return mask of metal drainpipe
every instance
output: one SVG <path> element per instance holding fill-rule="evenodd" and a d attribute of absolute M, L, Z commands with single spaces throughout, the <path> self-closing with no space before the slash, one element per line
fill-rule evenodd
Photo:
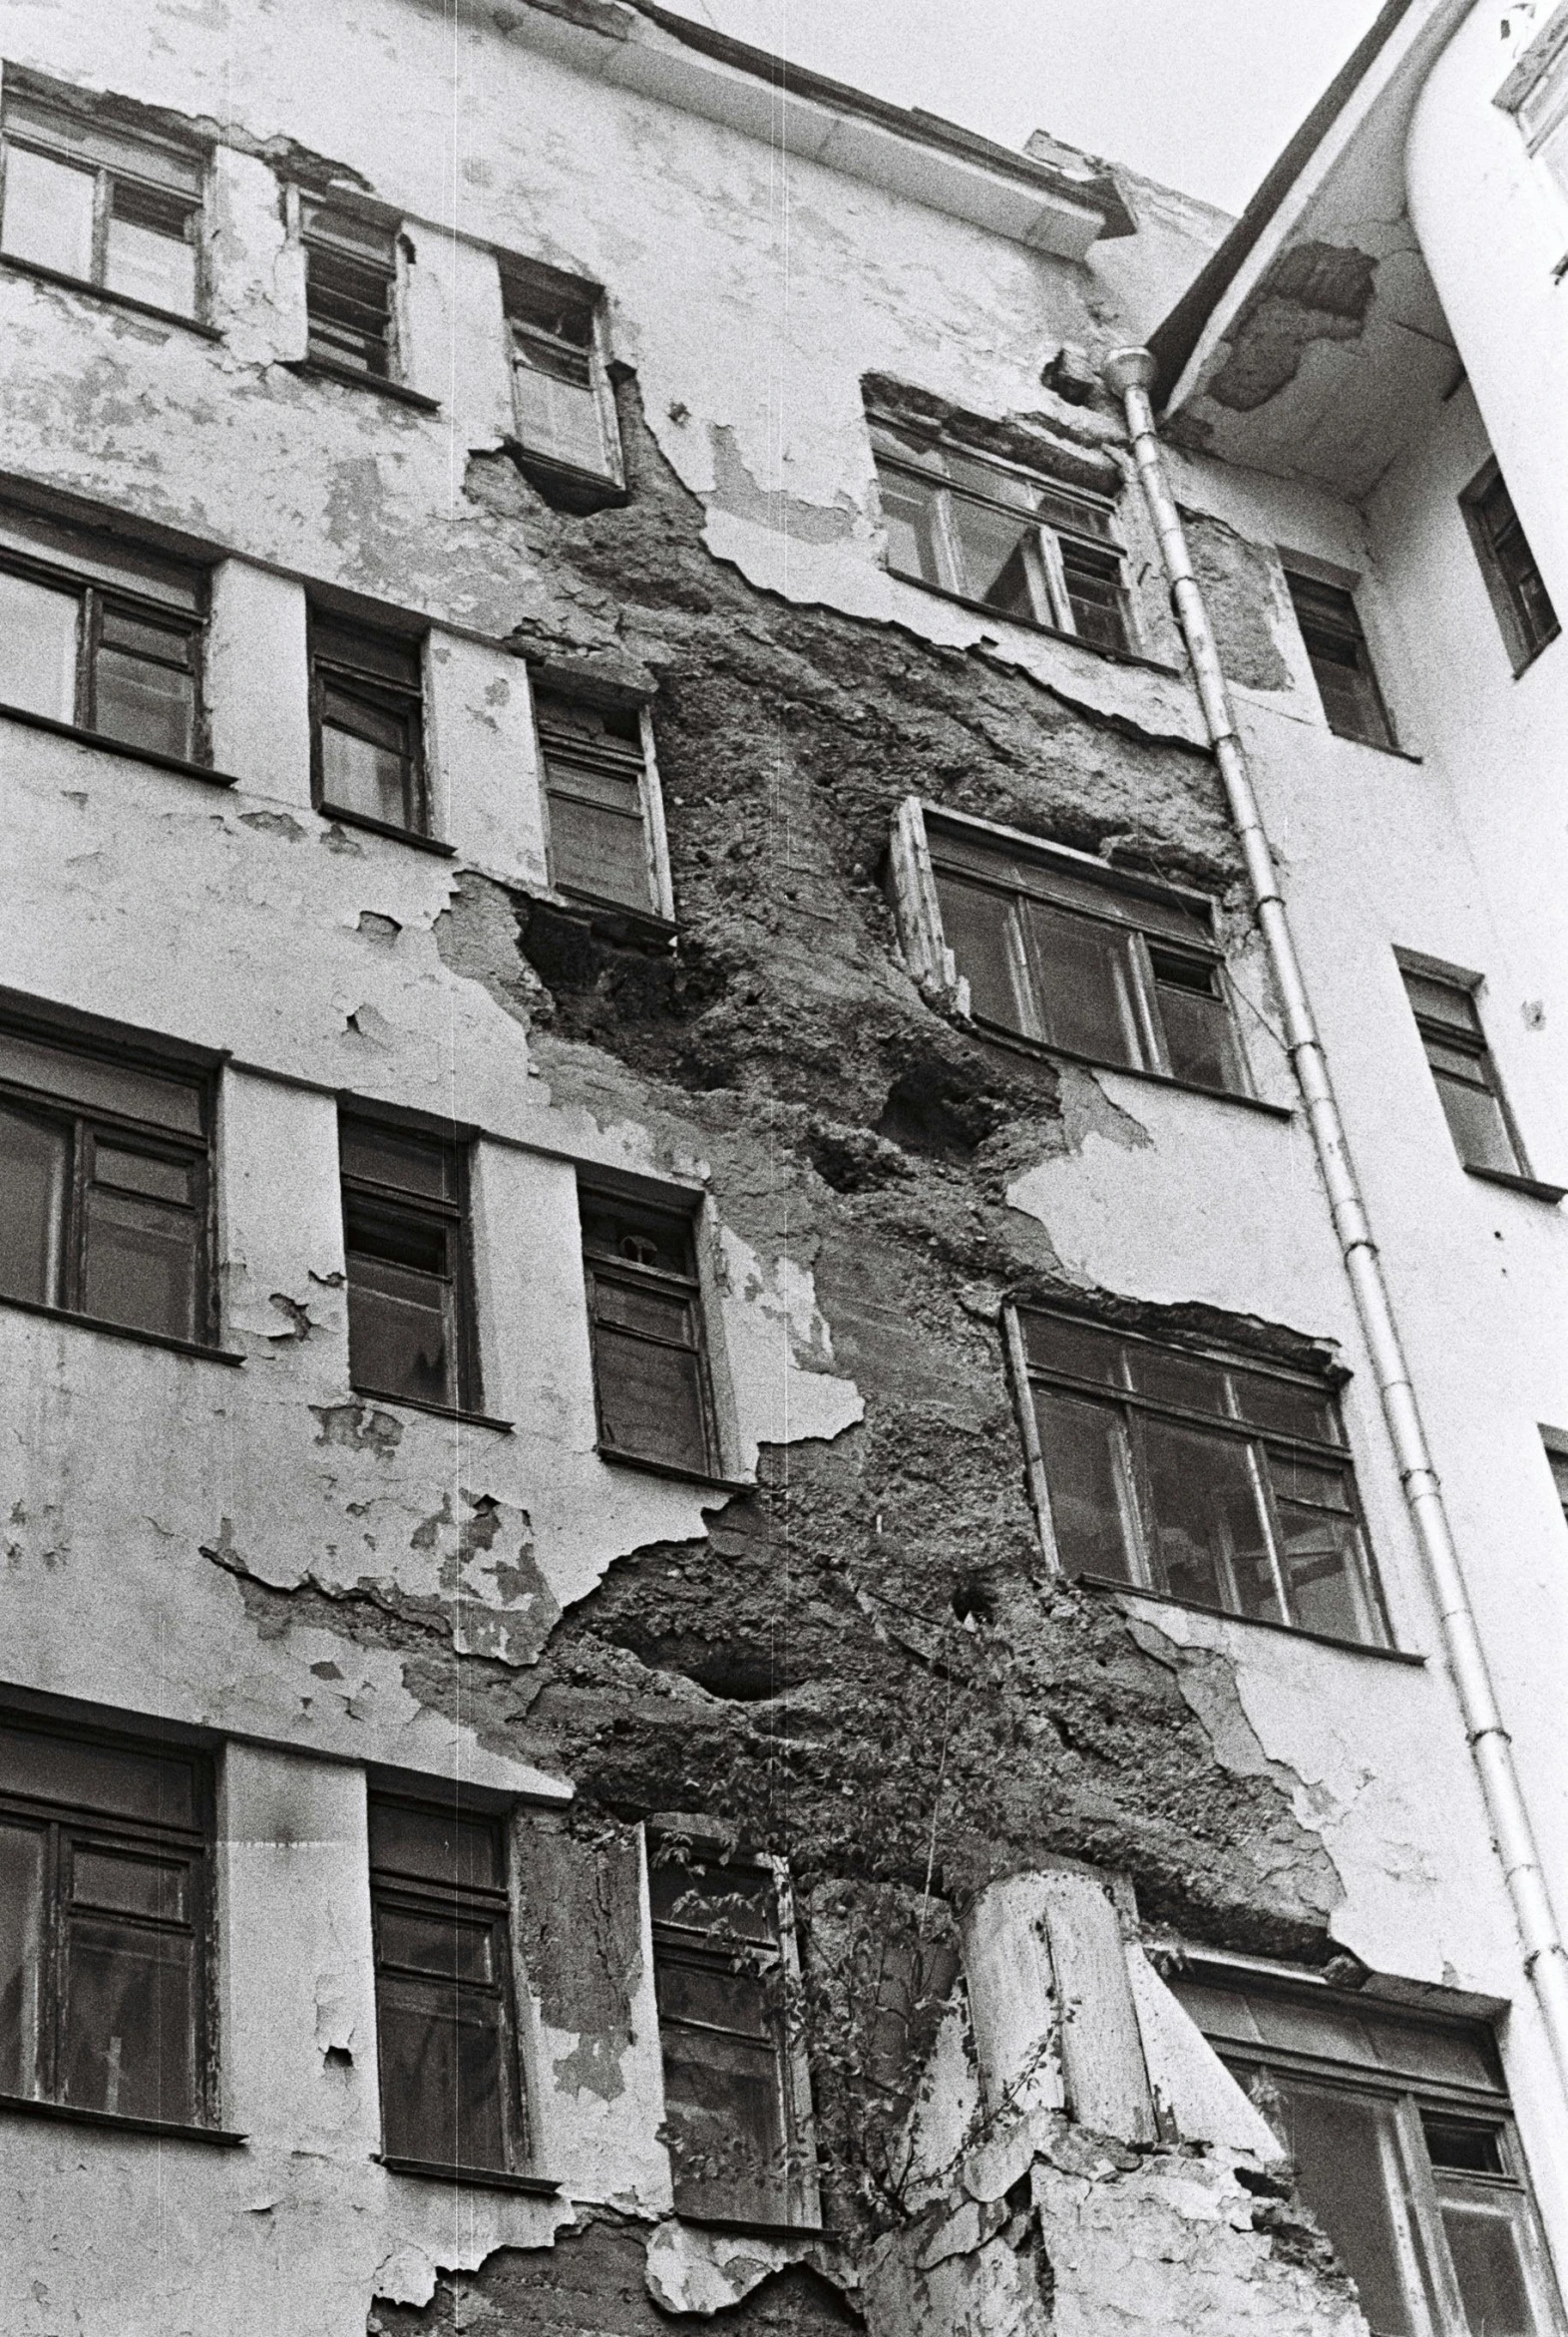
<path fill-rule="evenodd" d="M 1290 1058 L 1302 1093 L 1335 1226 L 1374 1369 L 1406 1499 L 1440 1615 L 1445 1649 L 1523 1945 L 1524 1963 L 1552 2047 L 1561 2086 L 1568 2093 L 1568 1966 L 1507 1735 L 1498 1709 L 1390 1303 L 1303 976 L 1275 865 L 1181 519 L 1169 488 L 1149 395 L 1156 364 L 1147 349 L 1123 349 L 1109 355 L 1102 371 L 1107 388 L 1122 401 L 1140 480 L 1157 534 L 1212 745 L 1252 884 L 1257 917 L 1283 1003 Z"/>

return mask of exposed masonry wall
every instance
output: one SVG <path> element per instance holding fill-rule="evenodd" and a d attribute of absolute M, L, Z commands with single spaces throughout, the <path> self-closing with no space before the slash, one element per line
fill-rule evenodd
<path fill-rule="evenodd" d="M 454 2328 L 645 2331 L 691 2309 L 760 2329 L 1100 2330 L 1112 2308 L 1153 2329 L 1353 2330 L 1343 2291 L 1267 2174 L 1220 2149 L 1133 2148 L 1048 2122 L 999 2188 L 966 2170 L 981 2120 L 958 1973 L 957 1919 L 986 1880 L 1061 1853 L 1130 1875 L 1149 1923 L 1319 1961 L 1349 1943 L 1430 1976 L 1496 1955 L 1489 1884 L 1442 1903 L 1413 1806 L 1358 1751 L 1359 1679 L 1291 1676 L 1298 1650 L 1239 1657 L 1232 1627 L 1063 1590 L 1042 1577 L 998 1341 L 1001 1297 L 1092 1288 L 1128 1323 L 1219 1330 L 1266 1356 L 1355 1341 L 1299 1129 L 984 1045 L 928 1008 L 900 969 L 878 872 L 893 805 L 911 791 L 1206 886 L 1220 897 L 1260 1089 L 1289 1100 L 1221 803 L 1185 685 L 935 601 L 879 569 L 859 380 L 870 371 L 1109 443 L 1109 414 L 1066 409 L 1036 385 L 1044 346 L 1126 333 L 1113 279 L 1065 269 L 806 172 L 787 373 L 799 444 L 779 469 L 754 287 L 777 254 L 756 152 L 721 131 L 582 86 L 525 51 L 482 82 L 465 180 L 495 236 L 608 283 L 632 501 L 587 521 L 552 512 L 511 466 L 485 255 L 417 228 L 407 321 L 440 421 L 278 371 L 303 346 L 299 280 L 264 158 L 285 135 L 438 216 L 445 160 L 437 12 L 388 6 L 345 77 L 313 10 L 257 15 L 244 50 L 149 0 L 120 86 L 248 133 L 217 160 L 220 350 L 20 280 L 1 283 L 10 465 L 250 558 L 219 571 L 212 685 L 228 797 L 35 734 L 8 733 L 3 786 L 31 850 L 6 877 L 15 988 L 225 1050 L 220 1253 L 233 1372 L 8 1316 L 7 1513 L 13 1686 L 244 1738 L 221 1761 L 226 2116 L 252 2140 L 232 2158 L 51 2132 L 0 2133 L 12 2256 L 42 2266 L 20 2330 L 160 2337 L 203 2323 L 234 2337 Z M 362 1774 L 366 1761 L 471 1778 L 532 1797 L 517 1836 L 531 2107 L 561 2201 L 421 2192 L 370 2163 L 377 2137 Z M 655 1808 L 706 1811 L 789 1853 L 800 1887 L 811 2050 L 833 2248 L 707 2242 L 671 2221 L 636 1819 Z M 511 1439 L 357 1401 L 348 1386 L 332 1090 L 449 1112 L 484 1129 L 476 1192 L 487 1407 L 518 1424 Z M 618 1475 L 594 1457 L 571 1163 L 582 1158 L 706 1186 L 705 1261 L 745 1497 Z M 516 654 L 651 687 L 682 935 L 671 958 L 597 941 L 548 897 L 525 666 Z M 299 574 L 432 614 L 431 715 L 457 869 L 318 820 L 303 776 Z M 1216 524 L 1203 538 L 1233 669 L 1260 691 L 1288 682 L 1260 544 Z M 1390 1673 L 1387 1742 L 1426 1745 L 1423 1788 L 1462 1830 L 1474 1804 L 1436 1682 Z M 1375 1430 L 1354 1389 L 1350 1416 L 1384 1574 L 1421 1636 Z M 23 6 L 17 44 L 39 68 L 95 78 L 93 29 Z M 908 2119 L 936 2097 L 948 2142 L 912 2188 Z M 583 121 L 616 182 L 615 202 L 582 203 Z M 1139 571 L 1149 648 L 1172 649 L 1159 591 Z"/>

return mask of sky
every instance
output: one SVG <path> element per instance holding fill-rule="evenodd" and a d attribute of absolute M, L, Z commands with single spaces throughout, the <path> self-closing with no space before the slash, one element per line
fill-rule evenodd
<path fill-rule="evenodd" d="M 923 107 L 1015 149 L 1038 127 L 1229 210 L 1238 211 L 1377 12 L 1378 0 L 662 0 L 679 13 L 895 103 Z"/>

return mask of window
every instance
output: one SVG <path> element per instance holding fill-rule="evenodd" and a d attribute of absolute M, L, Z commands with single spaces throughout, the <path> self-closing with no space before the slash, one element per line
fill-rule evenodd
<path fill-rule="evenodd" d="M 1491 2036 L 1479 2023 L 1419 2021 L 1376 1999 L 1344 1998 L 1325 1988 L 1236 1987 L 1208 1973 L 1172 1979 L 1174 1991 L 1284 2142 L 1295 2162 L 1299 2187 L 1357 2283 L 1363 2309 L 1377 2337 L 1545 2337 L 1565 2326 L 1547 2264 Z"/>
<path fill-rule="evenodd" d="M 597 288 L 551 269 L 516 261 L 503 261 L 502 282 L 512 355 L 516 427 L 523 450 L 550 464 L 594 479 L 620 484 L 621 468 L 617 424 L 599 346 L 597 324 L 600 296 Z"/>
<path fill-rule="evenodd" d="M 421 643 L 415 637 L 351 622 L 312 608 L 310 630 L 313 785 L 320 810 L 394 833 L 428 834 L 428 798 L 423 748 Z"/>
<path fill-rule="evenodd" d="M 211 1280 L 207 1198 L 207 1082 L 202 1078 L 67 1045 L 13 1027 L 0 1029 L 0 1296 L 178 1340 L 207 1344 L 211 1329 Z"/>
<path fill-rule="evenodd" d="M 1286 581 L 1330 728 L 1339 735 L 1384 749 L 1395 745 L 1392 730 L 1376 679 L 1354 596 L 1348 588 L 1286 570 Z"/>
<path fill-rule="evenodd" d="M 1208 904 L 1202 897 L 1120 876 L 1084 855 L 1067 853 L 927 808 L 923 820 L 942 932 L 977 1021 L 1103 1064 L 1146 1070 L 1217 1092 L 1247 1092 Z"/>
<path fill-rule="evenodd" d="M 1568 1522 L 1568 1437 L 1562 1431 L 1542 1425 L 1540 1431 L 1555 1491 L 1566 1522 Z"/>
<path fill-rule="evenodd" d="M 204 583 L 199 573 L 147 554 L 109 535 L 68 526 L 16 506 L 0 506 L 0 703 L 155 753 L 190 762 L 201 756 L 200 677 Z"/>
<path fill-rule="evenodd" d="M 1402 968 L 1402 978 L 1437 1090 L 1459 1158 L 1466 1167 L 1510 1176 L 1526 1174 L 1475 1005 L 1473 991 L 1475 977 L 1448 978 L 1431 972 Z"/>
<path fill-rule="evenodd" d="M 1063 1572 L 1126 1585 L 1209 1609 L 1364 1644 L 1387 1644 L 1371 1573 L 1338 1406 L 1323 1381 L 1117 1334 L 1069 1318 L 1018 1311 L 1019 1355 L 1035 1417 L 1049 1527 Z"/>
<path fill-rule="evenodd" d="M 209 1780 L 202 1760 L 155 1752 L 142 1742 L 77 1737 L 7 1719 L 0 1726 L 0 2093 L 116 2115 L 191 2125 L 204 2122 L 209 2110 L 206 1932 L 208 1907 Z"/>
<path fill-rule="evenodd" d="M 541 689 L 536 702 L 549 812 L 552 873 L 558 889 L 590 902 L 660 916 L 668 906 L 657 818 L 638 708 L 593 705 Z"/>
<path fill-rule="evenodd" d="M 730 1859 L 682 1836 L 658 1836 L 651 1842 L 650 1888 L 655 1986 L 664 2072 L 666 2123 L 678 2214 L 778 2225 L 816 2221 L 818 2211 L 808 2081 L 799 2045 L 798 1978 L 785 1876 L 779 1861 Z"/>
<path fill-rule="evenodd" d="M 71 106 L 31 94 L 7 92 L 4 107 L 4 185 L 0 212 L 0 253 L 183 317 L 196 318 L 199 300 L 199 254 L 204 159 L 200 152 L 158 137 L 133 134 Z"/>
<path fill-rule="evenodd" d="M 1461 499 L 1461 506 L 1515 672 L 1521 671 L 1559 633 L 1559 621 L 1496 462 L 1489 462 Z"/>
<path fill-rule="evenodd" d="M 357 1391 L 449 1409 L 476 1410 L 479 1394 L 466 1240 L 466 1155 L 460 1144 L 344 1114 L 339 1125 L 348 1293 L 350 1378 Z"/>
<path fill-rule="evenodd" d="M 307 349 L 310 360 L 383 380 L 393 378 L 397 350 L 395 318 L 396 246 L 394 228 L 349 210 L 306 196 L 300 199 L 301 236 L 306 258 Z"/>
<path fill-rule="evenodd" d="M 1040 473 L 979 455 L 935 433 L 872 417 L 872 437 L 892 572 L 983 605 L 1020 621 L 1080 636 L 1098 646 L 1122 651 L 1130 647 L 1122 553 L 1114 521 L 1114 493 L 1120 477 L 1109 469 L 1098 492 L 1062 476 Z"/>
<path fill-rule="evenodd" d="M 505 1824 L 502 1820 L 429 1803 L 373 1795 L 368 1809 L 384 2155 L 390 2160 L 443 2169 L 513 2170 L 526 2160 L 526 2139 L 516 2043 Z"/>
<path fill-rule="evenodd" d="M 612 1454 L 658 1463 L 676 1471 L 701 1476 L 714 1475 L 716 1446 L 695 1259 L 693 1219 L 688 1215 L 584 1185 L 580 1194 L 600 1446 Z"/>

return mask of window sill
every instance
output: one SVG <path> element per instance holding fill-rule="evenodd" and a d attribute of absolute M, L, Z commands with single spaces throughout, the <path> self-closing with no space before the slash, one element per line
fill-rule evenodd
<path fill-rule="evenodd" d="M 449 2164 L 382 2153 L 372 2153 L 374 2161 L 391 2172 L 463 2187 L 504 2189 L 539 2196 L 558 2196 L 563 2188 L 559 2181 L 547 2177 L 504 2170 Z"/>
<path fill-rule="evenodd" d="M 242 1366 L 246 1361 L 245 1355 L 136 1327 L 119 1324 L 50 1305 L 0 1294 L 0 1310 L 9 1309 L 62 1324 L 233 1367 Z"/>
<path fill-rule="evenodd" d="M 324 820 L 385 837 L 433 855 L 449 859 L 457 858 L 456 847 L 441 840 L 363 814 L 343 810 L 324 802 L 314 807 Z"/>
<path fill-rule="evenodd" d="M 502 442 L 504 450 L 551 504 L 559 506 L 575 516 L 588 516 L 602 509 L 624 507 L 630 503 L 630 493 L 623 480 L 606 473 L 589 472 L 540 453 L 517 438 L 507 437 Z"/>
<path fill-rule="evenodd" d="M 1354 1642 L 1264 1617 L 1249 1617 L 1129 1583 L 1087 1573 L 1078 1573 L 1068 1579 L 1086 1589 L 1134 1597 L 1154 1604 L 1173 1606 L 1226 1623 L 1261 1629 L 1300 1641 L 1409 1667 L 1424 1668 L 1428 1659 L 1419 1653 L 1364 1642 Z"/>
<path fill-rule="evenodd" d="M 686 2211 L 676 2206 L 676 2220 L 693 2228 L 753 2235 L 777 2241 L 798 2240 L 808 2242 L 830 2240 L 835 2236 L 827 2226 L 817 2223 L 768 2220 L 764 2218 L 726 2217 Z"/>
<path fill-rule="evenodd" d="M 1355 745 L 1371 752 L 1418 765 L 1424 764 L 1425 758 L 1422 753 L 1405 748 L 1393 742 L 1382 743 L 1363 738 L 1355 734 L 1337 731 L 1332 724 L 1325 722 L 1323 726 L 1327 733 L 1342 743 Z"/>
<path fill-rule="evenodd" d="M 585 918 L 592 930 L 614 941 L 630 940 L 667 948 L 678 940 L 679 927 L 654 911 L 611 902 L 562 887 L 557 889 L 564 912 Z"/>
<path fill-rule="evenodd" d="M 181 328 L 211 342 L 220 342 L 224 337 L 217 329 L 199 320 L 59 270 L 0 251 L 0 268 L 49 284 L 73 290 L 105 304 Z"/>
<path fill-rule="evenodd" d="M 11 2114 L 109 2130 L 120 2134 L 135 2133 L 166 2141 L 190 2142 L 225 2148 L 243 2147 L 249 2139 L 245 2135 L 213 2128 L 131 2116 L 9 2094 L 0 2094 L 0 2114 Z"/>
<path fill-rule="evenodd" d="M 1568 1188 L 1562 1188 L 1519 1174 L 1461 1162 L 1465 1174 L 1482 1182 L 1495 1185 L 1554 1206 L 1568 1196 Z"/>
<path fill-rule="evenodd" d="M 91 730 L 11 704 L 0 702 L 0 720 L 13 722 L 99 750 L 222 788 L 232 788 L 239 783 L 234 775 L 217 772 L 206 766 Z"/>
<path fill-rule="evenodd" d="M 1028 619 L 1014 616 L 969 596 L 888 568 L 883 572 L 899 583 L 1021 632 L 1067 643 L 1106 660 L 1179 679 L 1183 678 L 1182 668 L 1132 650 L 1119 649 L 1091 640 L 1084 635 Z"/>
<path fill-rule="evenodd" d="M 1521 679 L 1560 636 L 1560 625 L 1543 640 L 1533 647 L 1521 658 L 1513 663 L 1512 678 L 1516 680 Z"/>
<path fill-rule="evenodd" d="M 1034 1058 L 1060 1060 L 1202 1098 L 1227 1106 L 1236 1106 L 1287 1123 L 1296 1117 L 1295 1109 L 1237 1090 L 1214 1089 L 1142 1067 L 1109 1063 L 1078 1052 L 1032 1040 L 1021 1034 L 1006 1032 L 976 1017 L 955 1017 L 986 1040 Z"/>
<path fill-rule="evenodd" d="M 432 1416 L 463 1424 L 487 1428 L 509 1436 L 515 1432 L 515 1423 L 458 1406 L 444 1404 L 356 1384 L 353 1388 L 354 1394 L 379 1403 L 408 1406 Z"/>
<path fill-rule="evenodd" d="M 607 1464 L 736 1495 L 748 1494 L 759 1490 L 755 1481 L 732 1479 L 696 1471 L 674 1463 L 630 1453 L 598 1443 L 593 1447 L 598 1457 Z"/>
<path fill-rule="evenodd" d="M 423 413 L 436 414 L 442 412 L 441 402 L 400 382 L 313 355 L 300 359 L 278 360 L 280 368 L 306 380 L 322 379 L 373 392 Z"/>

